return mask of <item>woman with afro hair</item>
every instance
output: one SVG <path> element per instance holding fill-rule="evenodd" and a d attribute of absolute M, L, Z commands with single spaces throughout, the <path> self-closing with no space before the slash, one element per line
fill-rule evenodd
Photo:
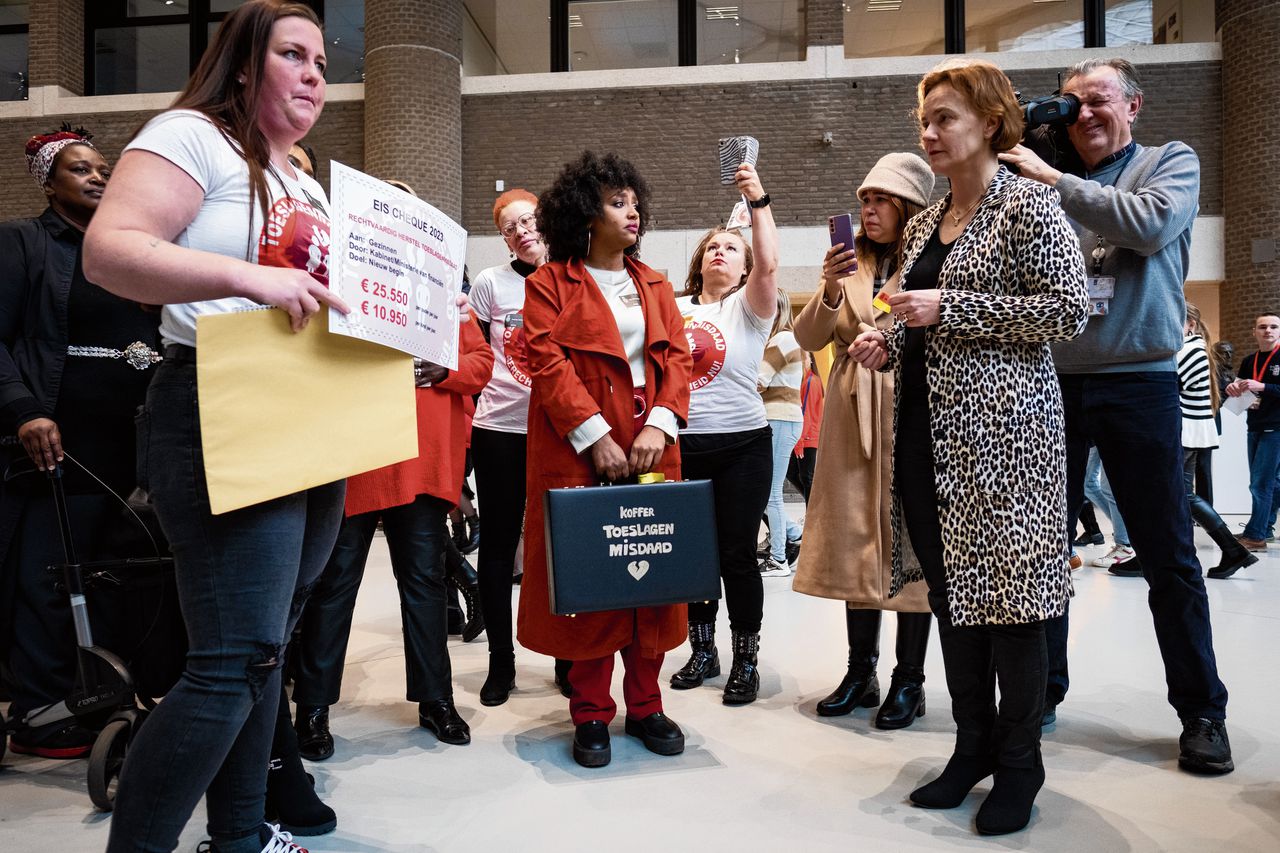
<path fill-rule="evenodd" d="M 559 616 L 552 614 L 548 594 L 542 494 L 547 490 L 617 481 L 656 470 L 675 480 L 680 472 L 677 436 L 687 417 L 691 358 L 670 282 L 637 260 L 639 243 L 649 219 L 649 190 L 632 164 L 615 156 L 586 152 L 567 166 L 538 202 L 537 226 L 547 245 L 550 261 L 526 278 L 524 321 L 532 386 L 529 406 L 525 572 L 518 617 L 518 639 L 528 649 L 569 661 L 570 712 L 575 728 L 573 756 L 582 767 L 604 766 L 611 759 L 608 725 L 617 712 L 609 691 L 615 653 L 622 652 L 627 732 L 659 755 L 682 753 L 685 739 L 679 726 L 664 715 L 658 677 L 664 654 L 683 642 L 687 615 L 684 604 Z"/>

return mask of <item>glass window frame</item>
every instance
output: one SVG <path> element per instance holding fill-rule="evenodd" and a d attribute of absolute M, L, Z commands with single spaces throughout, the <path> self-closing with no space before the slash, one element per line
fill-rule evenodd
<path fill-rule="evenodd" d="M 24 98 L 9 101 L 0 101 L 0 103 L 15 103 L 19 100 L 28 100 L 30 96 L 30 54 L 29 23 L 19 24 L 0 25 L 0 35 L 28 35 L 27 45 L 26 66 L 23 83 Z"/>
<path fill-rule="evenodd" d="M 221 22 L 230 12 L 215 12 L 210 10 L 210 0 L 189 0 L 188 12 L 171 15 L 130 16 L 127 12 L 127 0 L 96 0 L 85 4 L 84 33 L 84 82 L 86 95 L 97 95 L 95 42 L 98 29 L 135 28 L 169 25 L 187 25 L 189 33 L 189 60 L 188 75 L 195 69 L 208 44 L 210 25 Z M 324 0 L 300 0 L 313 9 L 323 20 Z M 138 94 L 134 93 L 110 93 L 115 94 Z"/>

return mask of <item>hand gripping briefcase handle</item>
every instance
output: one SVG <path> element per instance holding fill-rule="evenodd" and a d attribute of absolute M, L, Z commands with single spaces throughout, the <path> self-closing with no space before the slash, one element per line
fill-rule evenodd
<path fill-rule="evenodd" d="M 562 615 L 711 600 L 720 598 L 718 551 L 711 481 L 692 481 L 553 489 L 544 494 L 549 589 L 552 613 Z"/>

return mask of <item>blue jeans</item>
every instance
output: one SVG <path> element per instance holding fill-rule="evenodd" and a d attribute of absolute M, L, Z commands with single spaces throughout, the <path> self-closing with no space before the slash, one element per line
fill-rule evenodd
<path fill-rule="evenodd" d="M 1096 447 L 1090 448 L 1084 478 L 1083 490 L 1085 496 L 1106 516 L 1113 526 L 1115 544 L 1129 546 L 1130 541 L 1123 519 L 1117 508 L 1113 493 Z"/>
<path fill-rule="evenodd" d="M 795 522 L 788 519 L 784 506 L 783 485 L 785 481 L 789 460 L 802 431 L 803 423 L 770 419 L 768 422 L 772 431 L 772 449 L 773 469 L 767 511 L 771 555 L 777 563 L 785 564 L 785 542 L 789 539 L 794 541 L 802 537 L 802 529 Z"/>
<path fill-rule="evenodd" d="M 1168 700 L 1180 717 L 1224 720 L 1228 693 L 1217 673 L 1207 597 L 1193 539 L 1193 531 L 1182 471 L 1181 412 L 1176 372 L 1146 372 L 1060 375 L 1066 422 L 1069 530 L 1074 528 L 1083 499 L 1083 481 L 1090 441 L 1096 446 L 1110 477 L 1119 510 L 1128 520 L 1130 537 L 1149 587 L 1148 601 L 1165 670 Z M 1067 690 L 1067 616 L 1046 621 L 1050 668 L 1046 703 L 1058 704 Z"/>
<path fill-rule="evenodd" d="M 1247 433 L 1247 450 L 1250 475 L 1250 491 L 1252 499 L 1251 515 L 1244 531 L 1245 537 L 1257 540 L 1266 540 L 1272 536 L 1280 504 L 1280 431 L 1266 432 L 1252 432 Z"/>
<path fill-rule="evenodd" d="M 195 365 L 166 359 L 153 378 L 139 423 L 139 465 L 142 483 L 149 485 L 160 523 L 172 546 L 179 600 L 190 641 L 186 669 L 179 681 L 140 728 L 127 753 L 112 820 L 108 852 L 174 850 L 182 830 L 202 796 L 207 796 L 208 831 L 222 853 L 257 853 L 261 850 L 266 780 L 273 731 L 279 706 L 282 651 L 308 593 L 330 554 L 342 515 L 345 483 L 341 481 L 217 516 L 210 514 L 201 446 Z"/>

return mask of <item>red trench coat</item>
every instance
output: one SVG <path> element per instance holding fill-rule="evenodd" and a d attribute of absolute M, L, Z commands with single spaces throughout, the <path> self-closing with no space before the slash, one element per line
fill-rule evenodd
<path fill-rule="evenodd" d="M 519 642 L 528 649 L 563 659 L 580 660 L 604 657 L 637 642 L 643 655 L 652 657 L 680 646 L 687 633 L 687 610 L 684 604 L 562 616 L 553 615 L 550 608 L 542 494 L 548 489 L 599 484 L 589 452 L 575 453 L 566 436 L 597 412 L 611 425 L 611 436 L 627 454 L 634 439 L 634 400 L 631 373 L 614 317 L 605 299 L 580 260 L 547 263 L 527 278 L 523 318 L 532 383 L 528 424 L 528 453 L 524 569 L 517 624 Z M 626 267 L 636 285 L 646 322 L 645 395 L 648 406 L 664 406 L 673 412 L 683 428 L 687 417 L 692 359 L 671 285 L 661 274 L 628 257 Z M 657 467 L 670 480 L 680 479 L 678 444 L 667 447 Z"/>

